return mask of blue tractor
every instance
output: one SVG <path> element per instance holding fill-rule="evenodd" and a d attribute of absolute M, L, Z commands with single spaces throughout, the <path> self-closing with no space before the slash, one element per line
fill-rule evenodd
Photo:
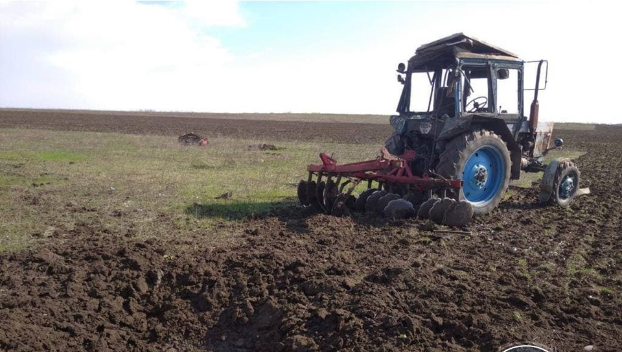
<path fill-rule="evenodd" d="M 519 179 L 522 171 L 545 171 L 539 200 L 567 206 L 575 195 L 579 185 L 579 171 L 571 160 L 559 159 L 544 167 L 543 157 L 549 150 L 562 147 L 562 139 L 555 140 L 551 149 L 553 123 L 539 123 L 538 92 L 546 88 L 548 61 L 525 62 L 510 52 L 464 34 L 458 33 L 419 47 L 407 64 L 398 64 L 398 81 L 404 85 L 397 109 L 398 115 L 391 116 L 390 121 L 395 131 L 385 144 L 383 152 L 388 155 L 402 155 L 410 149 L 417 155 L 411 162 L 410 169 L 417 175 L 431 174 L 442 178 L 462 180 L 464 186 L 452 197 L 471 203 L 475 215 L 489 213 L 499 204 L 508 188 L 510 180 Z M 530 64 L 535 67 L 534 87 L 525 87 L 525 67 Z M 528 117 L 524 108 L 525 92 L 534 90 L 533 100 Z M 545 84 L 539 85 L 543 75 Z"/>
<path fill-rule="evenodd" d="M 390 117 L 394 132 L 382 148 L 382 156 L 377 159 L 342 165 L 324 153 L 319 155 L 323 163 L 307 165 L 308 178 L 298 184 L 298 198 L 303 206 L 312 206 L 328 214 L 343 215 L 350 211 L 371 212 L 393 218 L 419 217 L 450 226 L 464 226 L 474 215 L 487 214 L 497 207 L 513 179 L 519 179 L 522 171 L 544 173 L 539 196 L 541 202 L 567 206 L 576 194 L 579 186 L 579 171 L 571 160 L 560 158 L 545 166 L 542 162 L 547 151 L 563 146 L 562 139 L 555 140 L 551 149 L 553 124 L 539 122 L 538 92 L 546 88 L 548 61 L 525 62 L 512 53 L 460 33 L 420 46 L 407 64 L 398 64 L 398 81 L 404 85 L 397 109 L 398 114 Z M 525 65 L 533 65 L 535 72 L 533 88 L 525 87 Z M 528 118 L 524 108 L 525 91 L 535 91 Z M 368 186 L 355 197 L 353 192 L 360 183 Z M 545 83 L 540 87 L 541 76 Z"/>

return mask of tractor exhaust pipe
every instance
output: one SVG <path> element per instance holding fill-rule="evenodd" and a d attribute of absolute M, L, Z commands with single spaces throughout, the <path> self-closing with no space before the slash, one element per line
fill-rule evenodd
<path fill-rule="evenodd" d="M 529 126 L 530 132 L 535 141 L 535 135 L 538 123 L 539 115 L 539 106 L 538 97 L 540 77 L 542 64 L 543 64 L 544 60 L 540 60 L 538 66 L 535 87 L 534 98 L 530 109 Z"/>

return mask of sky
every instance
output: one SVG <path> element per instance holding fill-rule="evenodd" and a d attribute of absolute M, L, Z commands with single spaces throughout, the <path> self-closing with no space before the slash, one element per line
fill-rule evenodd
<path fill-rule="evenodd" d="M 515 53 L 525 60 L 547 59 L 549 63 L 548 86 L 539 96 L 541 120 L 571 122 L 622 123 L 612 103 L 620 100 L 617 87 L 622 75 L 615 62 L 619 48 L 616 34 L 622 33 L 622 27 L 614 1 L 389 1 L 327 1 L 315 2 L 281 1 L 274 2 L 190 0 L 186 1 L 76 0 L 22 1 L 0 0 L 0 107 L 78 109 L 219 112 L 276 112 L 380 114 L 394 115 L 402 86 L 396 80 L 396 64 L 408 61 L 419 45 L 456 33 L 462 32 Z M 527 92 L 526 106 L 530 103 L 533 93 Z"/>

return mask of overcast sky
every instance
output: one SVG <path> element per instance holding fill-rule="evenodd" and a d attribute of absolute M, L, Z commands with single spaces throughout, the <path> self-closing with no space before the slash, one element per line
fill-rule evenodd
<path fill-rule="evenodd" d="M 96 1 L 81 0 L 17 1 L 0 0 L 0 107 L 227 112 L 304 112 L 393 114 L 402 88 L 397 82 L 395 68 L 399 62 L 406 62 L 419 45 L 458 32 L 463 32 L 518 54 L 524 60 L 549 59 L 549 87 L 540 95 L 541 117 L 549 120 L 621 123 L 615 103 L 621 100 L 618 87 L 622 76 L 615 63 L 619 49 L 617 37 L 622 31 L 615 1 L 487 2 L 277 2 L 195 1 L 175 2 L 118 0 Z"/>

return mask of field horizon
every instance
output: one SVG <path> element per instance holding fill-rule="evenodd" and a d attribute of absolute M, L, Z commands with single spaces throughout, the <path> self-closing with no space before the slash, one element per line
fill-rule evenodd
<path fill-rule="evenodd" d="M 182 111 L 159 111 L 146 109 L 144 110 L 116 110 L 64 109 L 24 108 L 0 107 L 0 113 L 14 111 L 49 112 L 80 114 L 108 115 L 112 114 L 124 116 L 159 116 L 197 118 L 210 118 L 260 120 L 275 121 L 297 121 L 320 122 L 364 123 L 388 124 L 388 117 L 394 113 L 389 113 L 385 115 L 373 114 L 349 114 L 314 112 L 204 112 Z M 622 125 L 622 123 L 602 123 L 567 121 L 560 121 L 550 120 L 556 124 L 569 125 L 610 125 L 615 126 Z"/>

